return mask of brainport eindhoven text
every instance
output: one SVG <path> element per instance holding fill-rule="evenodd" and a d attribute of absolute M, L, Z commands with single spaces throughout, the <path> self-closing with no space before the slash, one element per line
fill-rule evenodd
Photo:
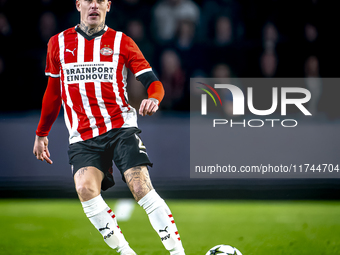
<path fill-rule="evenodd" d="M 64 76 L 65 74 L 65 81 L 68 82 L 75 82 L 80 81 L 89 82 L 97 80 L 102 81 L 112 81 L 114 78 L 114 68 L 111 66 L 107 64 L 93 64 L 73 65 L 69 64 L 65 69 Z"/>

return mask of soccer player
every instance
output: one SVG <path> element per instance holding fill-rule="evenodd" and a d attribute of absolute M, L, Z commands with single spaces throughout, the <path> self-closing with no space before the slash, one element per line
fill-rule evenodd
<path fill-rule="evenodd" d="M 109 28 L 105 25 L 106 13 L 111 9 L 111 1 L 105 0 L 76 0 L 76 7 L 80 14 L 80 24 L 64 31 L 52 37 L 48 44 L 46 73 L 49 77 L 48 84 L 43 98 L 41 116 L 37 129 L 33 152 L 37 159 L 52 164 L 48 147 L 48 140 L 47 136 L 63 104 L 65 120 L 69 133 L 69 161 L 73 172 L 76 190 L 86 215 L 102 235 L 106 243 L 120 254 L 125 255 L 136 254 L 130 247 L 119 228 L 114 214 L 101 196 L 101 190 L 105 190 L 114 185 L 112 173 L 112 160 L 114 161 L 138 204 L 144 208 L 148 216 L 152 226 L 158 234 L 165 248 L 173 255 L 181 255 L 185 254 L 171 211 L 164 201 L 153 188 L 148 172 L 147 166 L 152 166 L 139 135 L 140 131 L 137 126 L 137 114 L 135 109 L 128 104 L 126 88 L 127 67 L 135 76 L 147 88 L 148 98 L 142 101 L 138 113 L 143 116 L 155 114 L 164 95 L 164 90 L 162 84 L 154 74 L 149 64 L 144 58 L 138 47 L 131 38 L 122 33 Z"/>

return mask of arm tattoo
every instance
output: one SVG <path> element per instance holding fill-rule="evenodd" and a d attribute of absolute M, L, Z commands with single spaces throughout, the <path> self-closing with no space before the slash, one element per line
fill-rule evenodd
<path fill-rule="evenodd" d="M 150 191 L 153 189 L 148 171 L 146 167 L 144 166 L 138 166 L 130 169 L 125 172 L 124 174 L 126 181 L 126 182 L 134 197 L 136 201 L 138 201 L 142 198 Z"/>
<path fill-rule="evenodd" d="M 86 26 L 84 22 L 81 22 L 79 26 L 79 28 L 89 36 L 91 36 L 96 33 L 100 31 L 105 28 L 105 23 L 103 22 L 98 26 L 94 28 L 90 28 L 87 26 Z"/>

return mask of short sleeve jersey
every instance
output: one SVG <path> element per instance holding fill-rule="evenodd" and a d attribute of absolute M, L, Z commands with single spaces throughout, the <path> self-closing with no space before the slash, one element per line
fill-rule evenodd
<path fill-rule="evenodd" d="M 128 102 L 128 97 L 126 89 L 127 67 L 136 77 L 144 73 L 152 70 L 149 64 L 145 59 L 138 47 L 132 39 L 121 32 L 116 31 L 106 26 L 102 32 L 93 38 L 87 38 L 76 30 L 76 28 L 70 28 L 52 37 L 48 44 L 46 67 L 45 74 L 56 78 L 60 76 L 61 94 L 64 111 L 65 121 L 70 135 L 69 139 L 70 143 L 86 140 L 102 134 L 114 128 L 137 127 L 137 116 L 136 111 Z"/>

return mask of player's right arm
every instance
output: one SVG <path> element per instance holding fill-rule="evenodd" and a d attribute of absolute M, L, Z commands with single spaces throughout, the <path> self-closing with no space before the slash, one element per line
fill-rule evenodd
<path fill-rule="evenodd" d="M 37 130 L 36 131 L 36 136 L 33 149 L 33 152 L 37 159 L 43 161 L 45 160 L 47 163 L 52 164 L 52 162 L 50 158 L 50 154 L 48 150 L 48 141 L 47 136 L 49 133 L 53 124 L 58 116 L 61 106 L 60 78 L 49 77 L 48 84 L 43 98 L 41 115 Z"/>
<path fill-rule="evenodd" d="M 50 77 L 49 78 L 46 90 L 43 98 L 42 105 L 41 115 L 39 123 L 36 131 L 36 135 L 33 149 L 33 153 L 37 158 L 38 160 L 45 161 L 50 164 L 52 164 L 48 147 L 48 139 L 47 137 L 50 131 L 52 126 L 58 115 L 61 107 L 62 102 L 61 98 L 60 75 L 59 45 L 58 40 L 58 36 L 56 35 L 49 40 L 47 53 L 45 74 Z"/>

